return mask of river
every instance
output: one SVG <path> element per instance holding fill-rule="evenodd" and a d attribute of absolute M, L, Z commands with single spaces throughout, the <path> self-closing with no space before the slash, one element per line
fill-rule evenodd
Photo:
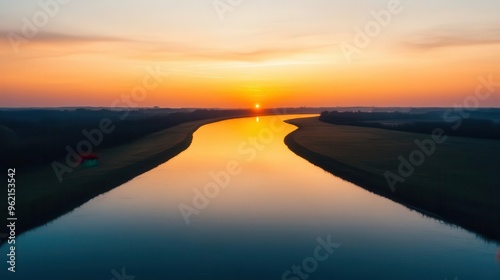
<path fill-rule="evenodd" d="M 0 279 L 113 279 L 117 280 L 176 279 L 376 279 L 423 279 L 428 280 L 461 279 L 500 279 L 500 265 L 496 259 L 498 247 L 461 228 L 430 218 L 338 178 L 297 156 L 286 147 L 282 139 L 296 128 L 282 120 L 297 117 L 289 115 L 227 120 L 203 126 L 195 133 L 192 145 L 173 159 L 115 189 L 92 200 L 82 206 L 46 225 L 30 231 L 17 238 L 16 273 L 7 272 L 7 265 L 4 260 Z M 5 260 L 8 247 L 5 243 L 0 249 Z"/>

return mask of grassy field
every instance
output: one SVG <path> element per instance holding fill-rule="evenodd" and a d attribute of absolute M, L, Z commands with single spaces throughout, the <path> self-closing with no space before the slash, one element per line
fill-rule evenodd
<path fill-rule="evenodd" d="M 500 141 L 458 137 L 449 137 L 443 144 L 436 144 L 435 152 L 426 158 L 422 165 L 416 166 L 413 174 L 394 186 L 394 191 L 390 188 L 384 175 L 387 170 L 398 176 L 399 156 L 408 159 L 411 152 L 418 149 L 414 140 L 430 139 L 430 135 L 354 126 L 335 125 L 322 122 L 315 117 L 287 121 L 300 128 L 286 137 L 285 141 L 289 148 L 300 156 L 342 178 L 352 182 L 368 190 L 391 199 L 426 214 L 461 226 L 491 240 L 500 241 L 500 146 Z"/>
<path fill-rule="evenodd" d="M 163 163 L 188 148 L 192 140 L 192 134 L 202 125 L 220 120 L 219 118 L 184 123 L 158 132 L 124 145 L 102 150 L 99 154 L 100 159 L 99 166 L 91 168 L 78 167 L 71 173 L 65 175 L 63 181 L 59 182 L 51 165 L 29 169 L 17 170 L 16 177 L 16 215 L 18 219 L 16 226 L 16 230 L 18 234 L 48 222 L 72 210 L 98 195 L 106 192 Z M 1 211 L 0 219 L 6 220 L 6 211 Z"/>

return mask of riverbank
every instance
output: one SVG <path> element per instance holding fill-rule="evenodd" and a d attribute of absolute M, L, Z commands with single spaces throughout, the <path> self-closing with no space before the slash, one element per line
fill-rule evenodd
<path fill-rule="evenodd" d="M 406 157 L 418 147 L 414 144 L 416 139 L 424 140 L 431 136 L 424 134 L 402 132 L 371 128 L 327 124 L 314 117 L 286 121 L 299 128 L 285 138 L 286 145 L 298 155 L 341 178 L 356 184 L 367 190 L 388 198 L 430 216 L 455 224 L 472 231 L 487 239 L 500 242 L 500 177 L 497 170 L 500 165 L 500 141 L 455 137 L 450 137 L 443 143 L 437 145 L 434 153 L 427 157 L 422 165 L 416 168 L 412 175 L 395 185 L 394 191 L 390 188 L 384 175 L 387 170 L 398 174 L 399 155 Z"/>
<path fill-rule="evenodd" d="M 80 206 L 93 198 L 127 182 L 135 177 L 160 165 L 182 152 L 190 146 L 194 132 L 200 127 L 206 124 L 223 120 L 228 118 L 216 118 L 185 123 L 154 133 L 130 143 L 103 150 L 99 153 L 99 166 L 90 168 L 77 167 L 73 172 L 65 174 L 63 181 L 59 182 L 51 165 L 33 169 L 17 170 L 16 179 L 16 215 L 17 219 L 16 228 L 17 235 L 49 222 Z M 6 221 L 6 211 L 2 211 L 1 219 Z"/>

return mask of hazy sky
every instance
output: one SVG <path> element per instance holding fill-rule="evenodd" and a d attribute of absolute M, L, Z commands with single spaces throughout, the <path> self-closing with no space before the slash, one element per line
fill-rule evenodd
<path fill-rule="evenodd" d="M 475 92 L 480 75 L 500 82 L 500 0 L 483 0 L 395 1 L 389 0 L 351 1 L 323 0 L 153 0 L 147 1 L 117 0 L 52 0 L 30 1 L 0 0 L 0 107 L 49 106 L 113 106 L 121 96 L 129 96 L 147 80 L 149 85 L 144 96 L 135 103 L 140 106 L 183 107 L 248 107 L 260 102 L 264 107 L 283 106 L 454 106 Z M 500 107 L 500 85 L 497 91 L 479 105 Z M 147 67 L 162 72 L 149 80 Z M 374 22 L 376 12 L 380 23 Z"/>

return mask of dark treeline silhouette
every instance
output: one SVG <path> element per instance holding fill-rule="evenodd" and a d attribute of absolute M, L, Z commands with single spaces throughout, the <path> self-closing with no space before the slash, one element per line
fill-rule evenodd
<path fill-rule="evenodd" d="M 180 111 L 160 109 L 141 109 L 126 111 L 118 111 L 106 109 L 92 110 L 88 109 L 62 110 L 32 110 L 10 110 L 0 111 L 0 166 L 23 167 L 50 163 L 55 160 L 64 158 L 68 152 L 65 147 L 69 146 L 76 150 L 77 144 L 88 138 L 83 134 L 83 130 L 90 131 L 98 129 L 100 122 L 104 119 L 109 119 L 115 128 L 112 133 L 105 134 L 100 144 L 94 147 L 94 151 L 124 144 L 155 132 L 186 122 L 205 119 L 250 115 L 254 113 L 250 110 L 201 110 Z"/>
<path fill-rule="evenodd" d="M 482 138 L 500 140 L 500 110 L 496 109 L 484 109 L 473 111 L 461 111 L 468 117 L 464 118 L 458 111 L 453 111 L 446 113 L 448 109 L 439 109 L 423 113 L 403 112 L 351 112 L 325 111 L 321 113 L 320 120 L 329 123 L 340 125 L 344 125 L 359 126 L 394 130 L 407 132 L 431 134 L 436 128 L 440 128 L 448 135 L 461 137 Z"/>

